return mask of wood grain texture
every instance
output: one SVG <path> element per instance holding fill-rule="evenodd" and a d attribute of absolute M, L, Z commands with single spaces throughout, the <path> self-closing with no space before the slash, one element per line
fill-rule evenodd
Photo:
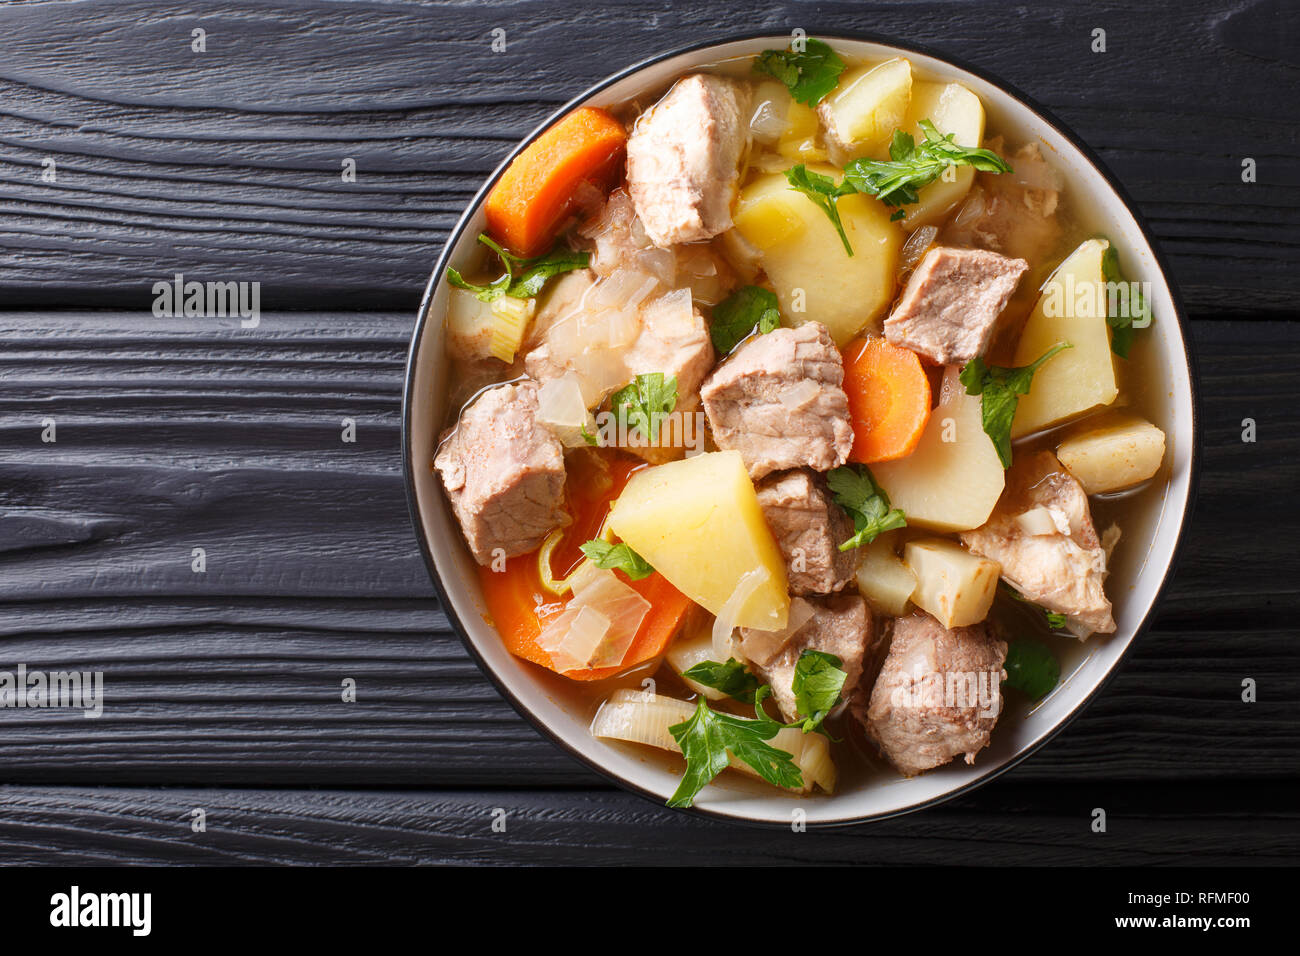
<path fill-rule="evenodd" d="M 514 0 L 489 4 L 301 0 L 277 3 L 223 0 L 165 13 L 148 0 L 51 0 L 0 6 L 0 302 L 9 304 L 147 307 L 153 282 L 183 271 L 190 278 L 260 280 L 266 308 L 413 308 L 450 225 L 499 158 L 550 111 L 612 70 L 668 49 L 751 30 L 863 31 L 889 35 L 959 57 L 1004 78 L 1047 106 L 1092 146 L 1132 193 L 1165 249 L 1193 314 L 1291 316 L 1300 278 L 1295 219 L 1300 181 L 1300 128 L 1278 114 L 1297 86 L 1292 22 L 1280 0 L 1190 0 L 1137 5 L 1120 1 L 954 4 L 916 0 L 891 3 L 748 3 L 742 19 L 726 0 L 561 4 Z M 1258 182 L 1241 183 L 1241 161 L 1248 156 L 1258 163 Z M 491 52 L 492 29 L 506 29 L 506 52 Z M 1090 52 L 1096 28 L 1107 31 L 1107 53 Z M 357 182 L 341 181 L 343 159 L 357 161 Z M 190 49 L 194 28 L 206 30 L 206 53 Z M 45 159 L 56 162 L 56 182 L 42 181 Z"/>
<path fill-rule="evenodd" d="M 197 863 L 214 865 L 266 865 L 304 861 L 326 864 L 434 864 L 489 865 L 592 864 L 627 866 L 711 864 L 771 866 L 810 863 L 837 865 L 1167 865 L 1278 865 L 1292 863 L 1300 849 L 1300 814 L 1284 787 L 1252 787 L 1250 809 L 1243 808 L 1238 788 L 1169 786 L 1135 790 L 1091 782 L 1070 789 L 1014 786 L 1002 780 L 942 807 L 865 827 L 824 831 L 746 830 L 654 806 L 637 797 L 617 791 L 465 791 L 434 793 L 367 791 L 230 791 L 0 787 L 0 863 L 25 864 Z M 1089 825 L 1096 806 L 1107 811 L 1107 833 L 1092 833 Z M 205 811 L 207 832 L 191 832 L 191 812 L 197 807 Z M 492 831 L 493 814 L 505 813 L 505 833 Z"/>
<path fill-rule="evenodd" d="M 591 784 L 595 776 L 542 739 L 498 697 L 463 651 L 437 606 L 406 515 L 399 465 L 398 414 L 406 318 L 382 313 L 271 314 L 254 330 L 117 313 L 0 313 L 0 438 L 0 666 L 105 671 L 107 704 L 98 721 L 58 711 L 0 710 L 5 782 L 154 783 L 256 786 L 298 785 L 540 786 Z M 1300 654 L 1290 637 L 1300 606 L 1294 559 L 1283 549 L 1260 547 L 1259 532 L 1294 491 L 1300 415 L 1300 324 L 1202 322 L 1193 331 L 1201 368 L 1205 470 L 1183 560 L 1154 624 L 1114 682 L 1065 734 L 1014 774 L 1019 781 L 1275 779 L 1293 776 L 1300 731 L 1292 715 L 1300 699 Z M 1259 704 L 1239 703 L 1242 677 L 1261 682 Z M 340 421 L 349 415 L 359 422 L 355 445 L 340 441 Z M 339 690 L 345 676 L 358 681 L 358 702 L 344 705 Z M 1242 444 L 1241 419 L 1257 418 L 1258 442 Z M 207 573 L 191 571 L 192 548 L 206 549 Z M 45 419 L 55 420 L 57 443 L 40 441 Z"/>
<path fill-rule="evenodd" d="M 39 0 L 0 4 L 0 466 L 0 666 L 105 671 L 105 716 L 0 708 L 0 861 L 11 863 L 713 863 L 1269 863 L 1295 860 L 1300 588 L 1288 525 L 1299 488 L 1300 364 L 1297 125 L 1285 115 L 1300 68 L 1293 18 L 1282 1 L 955 3 L 750 2 L 696 2 L 216 0 L 188 7 L 133 0 Z M 677 814 L 613 789 L 544 740 L 497 696 L 450 632 L 418 554 L 405 508 L 398 453 L 401 376 L 416 302 L 448 229 L 500 157 L 551 110 L 612 70 L 658 52 L 736 31 L 884 33 L 965 59 L 1023 89 L 1072 126 L 1124 183 L 1157 235 L 1192 314 L 1200 370 L 1204 473 L 1181 564 L 1152 626 L 1098 700 L 1040 754 L 976 794 L 920 815 L 836 834 L 746 831 Z M 263 323 L 151 318 L 152 284 L 179 271 L 192 279 L 261 281 Z M 1091 834 L 1087 814 L 1106 806 L 1111 832 Z M 191 807 L 208 809 L 208 833 L 189 832 Z M 1243 677 L 1259 681 L 1259 703 L 1239 702 Z M 494 807 L 510 812 L 507 835 L 489 830 Z M 1258 161 L 1258 183 L 1240 182 L 1242 158 Z M 1107 30 L 1107 54 L 1089 52 L 1094 28 Z M 357 703 L 339 701 L 344 677 L 358 681 Z M 489 32 L 506 28 L 507 52 L 492 54 Z M 1258 442 L 1240 441 L 1244 418 L 1257 421 Z M 357 182 L 340 180 L 342 159 L 357 161 Z M 194 28 L 206 30 L 207 52 L 190 51 Z M 192 572 L 192 549 L 202 547 L 208 570 Z M 341 441 L 344 418 L 356 422 L 356 442 Z"/>

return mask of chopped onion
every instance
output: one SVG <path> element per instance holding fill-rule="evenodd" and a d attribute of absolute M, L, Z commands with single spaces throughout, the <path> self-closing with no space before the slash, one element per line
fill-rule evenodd
<path fill-rule="evenodd" d="M 985 208 L 985 197 L 982 189 L 976 188 L 971 191 L 967 199 L 953 219 L 951 225 L 951 229 L 958 230 L 970 225 L 983 215 Z"/>
<path fill-rule="evenodd" d="M 668 728 L 689 720 L 695 709 L 692 704 L 673 698 L 623 688 L 615 692 L 600 707 L 589 730 L 597 738 L 621 740 L 642 744 L 677 753 L 682 751 Z M 789 753 L 801 772 L 803 786 L 794 792 L 807 793 L 816 785 L 831 793 L 836 783 L 836 773 L 825 738 L 820 734 L 803 732 L 797 728 L 781 729 L 768 743 L 773 747 Z M 729 767 L 758 779 L 757 771 L 733 755 L 729 759 Z"/>
<path fill-rule="evenodd" d="M 1042 506 L 1038 506 L 1015 516 L 1014 520 L 1019 529 L 1028 536 L 1049 536 L 1058 534 L 1069 535 L 1070 529 L 1068 518 L 1061 512 Z"/>
<path fill-rule="evenodd" d="M 1009 182 L 1032 189 L 1061 190 L 1064 184 L 1060 173 L 1038 154 L 1032 155 L 1023 149 L 1014 159 L 1014 170 L 1008 177 Z"/>
<path fill-rule="evenodd" d="M 749 599 L 769 578 L 769 573 L 766 568 L 760 566 L 747 572 L 741 577 L 732 593 L 720 608 L 712 630 L 712 645 L 716 660 L 722 664 L 733 657 L 743 661 L 745 658 L 739 641 L 735 639 L 736 620 Z"/>
<path fill-rule="evenodd" d="M 696 664 L 713 660 L 714 655 L 711 631 L 707 628 L 700 628 L 697 632 L 676 639 L 665 656 L 669 664 L 680 676 Z M 683 682 L 693 690 L 712 700 L 724 699 L 727 695 L 723 692 L 683 677 Z"/>
<path fill-rule="evenodd" d="M 563 612 L 544 627 L 537 639 L 537 644 L 551 655 L 553 667 L 563 674 L 574 670 L 616 667 L 621 665 L 634 638 L 651 606 L 649 602 L 611 571 L 596 569 L 573 581 L 573 597 Z"/>
<path fill-rule="evenodd" d="M 690 289 L 678 289 L 656 298 L 645 306 L 643 313 L 646 324 L 653 328 L 657 337 L 667 339 L 688 336 L 694 331 L 696 325 L 692 297 Z"/>
<path fill-rule="evenodd" d="M 914 231 L 905 243 L 900 253 L 899 266 L 899 272 L 909 272 L 913 270 L 934 242 L 938 232 L 937 227 L 930 225 L 920 227 Z"/>
<path fill-rule="evenodd" d="M 795 634 L 803 628 L 814 615 L 812 605 L 806 601 L 797 599 L 791 601 L 786 627 L 780 631 L 768 632 L 750 630 L 745 636 L 742 642 L 742 650 L 748 659 L 761 666 L 766 666 L 786 645 Z"/>
<path fill-rule="evenodd" d="M 755 99 L 757 103 L 749 122 L 750 135 L 756 140 L 765 143 L 775 142 L 787 128 L 787 116 L 788 106 L 791 98 L 784 88 L 775 83 L 763 82 L 757 89 Z"/>
<path fill-rule="evenodd" d="M 543 383 L 539 390 L 539 406 L 536 419 L 553 432 L 567 448 L 583 447 L 587 442 L 582 433 L 585 427 L 589 434 L 594 434 L 596 429 L 595 420 L 585 403 L 579 378 L 575 372 L 569 371 L 562 376 Z"/>

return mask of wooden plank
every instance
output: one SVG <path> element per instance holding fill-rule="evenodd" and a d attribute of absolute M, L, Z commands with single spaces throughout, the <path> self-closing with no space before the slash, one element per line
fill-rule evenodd
<path fill-rule="evenodd" d="M 104 669 L 107 711 L 98 721 L 58 712 L 0 710 L 3 781 L 124 784 L 513 786 L 589 785 L 595 777 L 545 741 L 500 700 L 447 629 L 418 555 L 403 500 L 398 451 L 398 403 L 409 319 L 393 314 L 269 313 L 255 331 L 207 320 L 170 320 L 106 313 L 0 313 L 0 440 L 0 667 Z M 1292 635 L 1300 604 L 1289 540 L 1260 536 L 1295 490 L 1296 435 L 1300 432 L 1300 326 L 1283 322 L 1203 322 L 1193 330 L 1201 367 L 1205 471 L 1183 561 L 1150 633 L 1100 699 L 1051 746 L 1013 773 L 1016 781 L 1293 779 L 1300 672 Z M 1242 678 L 1259 681 L 1259 704 L 1239 703 Z M 359 424 L 355 445 L 340 442 L 340 420 L 351 415 Z M 346 676 L 358 681 L 358 702 L 342 704 L 338 688 Z M 1240 441 L 1244 417 L 1258 419 L 1258 443 Z M 191 571 L 192 548 L 206 548 L 207 573 Z M 55 419 L 57 443 L 40 441 L 44 418 Z"/>
<path fill-rule="evenodd" d="M 146 0 L 14 4 L 0 8 L 0 289 L 7 304 L 149 307 L 152 283 L 181 271 L 192 278 L 262 282 L 265 308 L 413 308 L 446 234 L 477 186 L 515 141 L 560 104 L 613 69 L 673 47 L 752 30 L 867 31 L 894 36 L 966 59 L 1026 90 L 1074 128 L 1120 176 L 1163 243 L 1190 308 L 1198 315 L 1291 314 L 1300 279 L 1294 223 L 1300 166 L 1297 124 L 1278 121 L 1278 92 L 1292 88 L 1295 57 L 1273 25 L 1286 17 L 1279 0 L 1246 1 L 1227 13 L 1213 0 L 1141 5 L 1101 0 L 1084 10 L 1066 0 L 1051 0 L 1028 7 L 1006 0 L 972 6 L 913 0 L 882 6 L 830 1 L 807 9 L 769 0 L 748 4 L 741 24 L 725 0 L 667 6 L 647 0 L 566 11 L 565 3 L 425 4 L 322 0 L 272 3 L 224 1 L 162 15 Z M 1258 182 L 1241 183 L 1241 160 L 1258 162 Z M 1107 30 L 1107 53 L 1090 52 L 1095 28 Z M 506 29 L 506 52 L 492 53 L 491 30 Z M 343 159 L 357 162 L 356 183 L 341 181 Z M 194 28 L 206 30 L 206 52 L 190 49 Z M 55 162 L 56 181 L 42 180 L 47 158 Z"/>
<path fill-rule="evenodd" d="M 447 791 L 443 792 L 87 789 L 0 787 L 0 861 L 13 865 L 49 864 L 84 865 L 191 863 L 223 865 L 328 864 L 444 864 L 759 865 L 813 863 L 844 865 L 1291 865 L 1300 851 L 1300 817 L 1289 789 L 1282 786 L 1251 787 L 1248 806 L 1238 787 L 1114 786 L 1093 782 L 1065 787 L 1019 787 L 1002 780 L 951 804 L 877 824 L 829 831 L 740 828 L 671 811 L 618 791 Z M 1107 832 L 1091 832 L 1092 811 L 1099 806 L 1107 811 Z M 194 808 L 205 810 L 206 832 L 194 833 L 190 825 Z M 505 832 L 493 832 L 492 823 L 504 811 Z"/>

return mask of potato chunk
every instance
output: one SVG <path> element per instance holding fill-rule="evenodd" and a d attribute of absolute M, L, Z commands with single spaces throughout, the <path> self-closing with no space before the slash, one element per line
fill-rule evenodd
<path fill-rule="evenodd" d="M 840 347 L 880 317 L 893 299 L 902 234 L 898 224 L 889 220 L 890 211 L 876 199 L 859 193 L 839 198 L 836 207 L 855 255 L 849 258 L 827 214 L 805 195 L 791 188 L 784 175 L 777 173 L 757 178 L 742 190 L 733 218 L 738 232 L 754 249 L 778 297 L 782 315 L 793 326 L 812 320 L 825 324 Z M 839 175 L 831 167 L 809 167 L 824 175 Z"/>
<path fill-rule="evenodd" d="M 977 95 L 959 83 L 914 82 L 910 105 L 902 128 L 919 142 L 926 138 L 919 125 L 921 120 L 930 120 L 941 134 L 954 134 L 954 142 L 961 146 L 976 147 L 983 143 L 985 116 L 983 106 Z M 949 167 L 940 179 L 921 189 L 918 193 L 919 203 L 904 207 L 907 213 L 902 222 L 905 232 L 935 222 L 954 208 L 966 195 L 974 181 L 975 171 L 972 166 Z"/>
<path fill-rule="evenodd" d="M 1105 239 L 1088 239 L 1070 254 L 1047 282 L 1021 334 L 1014 360 L 1016 366 L 1028 365 L 1060 341 L 1073 345 L 1044 363 L 1034 375 L 1030 392 L 1020 399 L 1010 435 L 1014 439 L 1063 422 L 1096 407 L 1112 404 L 1118 393 L 1106 316 L 1107 303 L 1101 257 L 1110 245 Z"/>
<path fill-rule="evenodd" d="M 911 65 L 905 58 L 898 57 L 879 64 L 848 71 L 841 79 L 836 89 L 818 107 L 818 113 L 826 130 L 828 138 L 843 154 L 844 159 L 858 158 L 878 153 L 888 145 L 894 131 L 902 125 L 910 102 L 912 86 Z"/>
<path fill-rule="evenodd" d="M 907 613 L 907 608 L 917 584 L 916 574 L 896 555 L 894 548 L 894 534 L 887 533 L 860 548 L 860 561 L 856 574 L 859 592 L 864 596 L 872 607 L 892 617 L 900 617 Z"/>
<path fill-rule="evenodd" d="M 956 542 L 938 538 L 910 540 L 904 547 L 904 562 L 916 576 L 917 586 L 911 597 L 914 603 L 948 628 L 968 626 L 984 621 L 993 602 L 1001 570 L 997 563 L 972 554 Z"/>
<path fill-rule="evenodd" d="M 1165 435 L 1158 427 L 1136 415 L 1115 416 L 1091 426 L 1062 441 L 1057 450 L 1057 458 L 1080 483 L 1088 494 L 1099 494 L 1121 490 L 1148 480 L 1159 471 L 1164 455 Z"/>
<path fill-rule="evenodd" d="M 736 626 L 778 631 L 786 625 L 789 601 L 784 560 L 766 522 L 740 452 L 725 451 L 703 454 L 639 471 L 632 477 L 611 510 L 607 526 L 679 590 L 716 615 L 747 572 L 764 569 L 768 576 L 738 611 Z"/>
<path fill-rule="evenodd" d="M 873 475 L 889 496 L 892 505 L 905 511 L 909 525 L 944 531 L 968 530 L 982 525 L 988 518 L 1004 488 L 1004 471 L 993 444 L 983 430 L 980 397 L 968 395 L 958 379 L 959 367 L 951 366 L 945 371 L 939 404 L 933 411 L 915 451 L 906 458 L 871 465 Z"/>

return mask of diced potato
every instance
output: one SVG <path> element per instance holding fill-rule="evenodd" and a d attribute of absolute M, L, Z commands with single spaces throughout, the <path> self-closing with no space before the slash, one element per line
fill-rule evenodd
<path fill-rule="evenodd" d="M 776 142 L 776 149 L 779 154 L 787 159 L 802 163 L 825 162 L 827 158 L 826 150 L 817 144 L 818 120 L 817 115 L 811 107 L 792 100 L 786 114 L 787 126 Z"/>
<path fill-rule="evenodd" d="M 887 532 L 859 549 L 860 562 L 856 574 L 859 591 L 874 608 L 892 617 L 904 616 L 917 583 L 916 575 L 895 553 L 895 535 Z"/>
<path fill-rule="evenodd" d="M 931 120 L 941 134 L 954 134 L 954 141 L 961 146 L 979 146 L 983 143 L 985 116 L 983 107 L 977 95 L 959 83 L 918 82 L 913 82 L 910 106 L 902 128 L 919 142 L 926 138 L 919 125 L 921 120 Z M 974 181 L 975 171 L 972 166 L 951 167 L 940 179 L 919 190 L 917 204 L 904 207 L 908 212 L 902 221 L 905 231 L 937 221 L 953 209 L 966 195 Z"/>
<path fill-rule="evenodd" d="M 993 601 L 1000 575 L 1000 567 L 997 563 L 970 553 L 956 542 L 947 539 L 931 538 L 909 541 L 904 547 L 904 561 L 916 576 L 917 585 L 912 597 L 913 602 L 948 628 L 972 625 L 985 620 Z"/>
<path fill-rule="evenodd" d="M 1099 494 L 1121 490 L 1148 480 L 1159 471 L 1164 456 L 1165 436 L 1159 428 L 1142 418 L 1131 415 L 1120 415 L 1092 425 L 1062 441 L 1057 450 L 1057 458 L 1081 484 L 1088 494 Z"/>
<path fill-rule="evenodd" d="M 762 568 L 768 574 L 737 614 L 736 626 L 778 631 L 786 625 L 789 604 L 785 563 L 766 521 L 739 451 L 727 451 L 702 454 L 642 470 L 634 474 L 612 508 L 607 523 L 612 532 L 642 556 L 675 587 L 716 615 L 747 572 Z"/>
<path fill-rule="evenodd" d="M 817 108 L 826 130 L 828 138 L 840 148 L 848 159 L 862 157 L 877 152 L 890 141 L 894 131 L 904 123 L 912 92 L 911 65 L 907 59 L 898 57 L 877 65 L 858 68 L 843 75 L 836 89 Z"/>
<path fill-rule="evenodd" d="M 1057 354 L 1037 370 L 1028 394 L 1020 398 L 1010 434 L 1014 439 L 1060 423 L 1099 406 L 1109 405 L 1119 395 L 1110 345 L 1110 331 L 1106 318 L 1107 301 L 1101 260 L 1110 243 L 1103 239 L 1088 239 L 1070 254 L 1046 283 L 1020 337 L 1014 361 L 1015 366 L 1027 366 L 1059 342 L 1069 342 L 1073 347 Z"/>
<path fill-rule="evenodd" d="M 761 176 L 742 190 L 734 217 L 737 232 L 759 253 L 760 261 L 778 297 L 783 318 L 793 326 L 813 319 L 826 325 L 839 345 L 845 344 L 881 316 L 894 297 L 898 260 L 903 238 L 898 223 L 889 221 L 890 211 L 876 199 L 859 193 L 839 198 L 837 208 L 855 255 L 850 258 L 826 213 L 810 199 L 792 188 L 782 174 Z M 809 167 L 828 176 L 837 172 L 829 167 Z"/>
<path fill-rule="evenodd" d="M 968 395 L 958 379 L 959 369 L 953 365 L 945 371 L 939 405 L 933 410 L 916 450 L 906 458 L 871 465 L 872 473 L 895 507 L 904 510 L 909 524 L 942 531 L 968 530 L 984 524 L 1001 494 L 1005 483 L 1004 470 L 991 441 L 982 428 L 981 397 Z"/>

